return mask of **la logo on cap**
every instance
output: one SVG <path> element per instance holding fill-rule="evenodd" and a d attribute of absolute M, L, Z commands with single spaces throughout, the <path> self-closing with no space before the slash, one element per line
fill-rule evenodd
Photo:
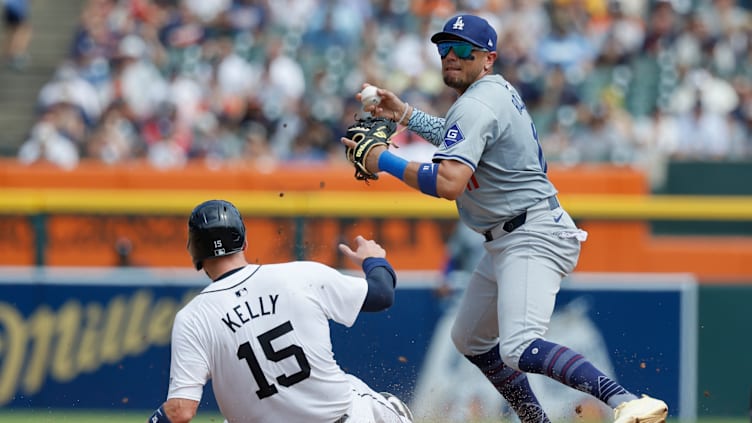
<path fill-rule="evenodd" d="M 452 27 L 452 29 L 459 30 L 461 30 L 460 31 L 464 29 L 464 23 L 462 17 L 463 16 L 458 16 L 454 23 Z"/>

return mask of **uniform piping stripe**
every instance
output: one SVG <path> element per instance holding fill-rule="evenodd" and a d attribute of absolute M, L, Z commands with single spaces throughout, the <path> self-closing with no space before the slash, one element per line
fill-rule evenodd
<path fill-rule="evenodd" d="M 244 283 L 252 277 L 260 270 L 261 266 L 260 264 L 249 276 L 236 284 L 232 286 L 226 288 L 208 291 L 199 293 L 199 295 L 212 293 L 230 290 L 234 289 Z"/>
<path fill-rule="evenodd" d="M 436 159 L 443 160 L 456 160 L 466 164 L 471 167 L 474 171 L 477 169 L 475 165 L 471 162 L 463 157 L 458 156 L 454 155 L 450 155 L 438 154 L 438 153 L 434 155 L 434 161 L 436 161 Z"/>
<path fill-rule="evenodd" d="M 353 390 L 358 396 L 363 397 L 367 396 L 372 398 L 377 402 L 388 409 L 391 412 L 397 416 L 401 418 L 401 415 L 387 402 L 382 401 L 383 397 L 383 396 L 376 397 L 372 395 L 369 393 L 358 393 L 357 391 Z"/>

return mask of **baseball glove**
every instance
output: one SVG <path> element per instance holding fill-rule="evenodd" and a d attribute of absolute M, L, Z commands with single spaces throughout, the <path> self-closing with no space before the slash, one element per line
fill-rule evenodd
<path fill-rule="evenodd" d="M 390 139 L 395 132 L 397 125 L 395 121 L 389 119 L 369 117 L 367 118 L 359 119 L 347 129 L 346 137 L 357 143 L 355 147 L 346 147 L 346 158 L 355 166 L 355 178 L 358 180 L 365 180 L 366 182 L 370 179 L 374 180 L 378 179 L 378 174 L 369 172 L 365 165 L 368 155 L 375 146 L 382 145 L 388 147 L 392 144 Z"/>

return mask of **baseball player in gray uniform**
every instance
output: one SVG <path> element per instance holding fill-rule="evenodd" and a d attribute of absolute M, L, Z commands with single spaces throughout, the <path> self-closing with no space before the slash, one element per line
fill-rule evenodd
<path fill-rule="evenodd" d="M 586 233 L 578 228 L 557 200 L 557 191 L 547 176 L 547 166 L 532 120 L 520 95 L 501 75 L 492 73 L 497 41 L 496 31 L 481 16 L 459 15 L 448 20 L 441 31 L 431 37 L 441 57 L 443 79 L 446 85 L 456 90 L 458 97 L 444 118 L 429 115 L 402 101 L 392 92 L 379 88 L 380 104 L 364 107 L 372 115 L 396 120 L 438 147 L 430 163 L 407 161 L 390 152 L 383 146 L 375 147 L 364 160 L 370 172 L 386 172 L 425 194 L 456 201 L 460 220 L 485 237 L 485 252 L 468 283 L 452 331 L 452 339 L 458 350 L 480 369 L 516 412 L 522 422 L 549 422 L 548 418 L 530 387 L 525 373 L 542 374 L 573 388 L 590 394 L 614 408 L 615 422 L 664 422 L 668 412 L 666 402 L 643 395 L 639 398 L 594 367 L 586 358 L 564 346 L 547 341 L 545 337 L 562 279 L 575 268 Z M 352 140 L 343 137 L 342 142 L 349 147 L 356 146 Z"/>
<path fill-rule="evenodd" d="M 246 238 L 245 227 L 239 212 L 230 202 L 212 199 L 197 206 L 189 218 L 188 250 L 197 270 L 203 269 L 212 282 L 176 314 L 172 334 L 170 378 L 167 401 L 149 417 L 148 423 L 188 423 L 195 415 L 206 383 L 211 378 L 220 410 L 228 423 L 295 422 L 347 423 L 412 423 L 411 413 L 402 401 L 389 393 L 377 393 L 355 376 L 345 373 L 335 361 L 330 338 L 329 319 L 351 327 L 361 311 L 378 311 L 388 308 L 393 302 L 396 277 L 382 247 L 374 241 L 356 237 L 356 250 L 340 243 L 338 250 L 364 270 L 365 278 L 349 276 L 320 263 L 305 261 L 262 265 L 250 264 L 245 260 Z"/>

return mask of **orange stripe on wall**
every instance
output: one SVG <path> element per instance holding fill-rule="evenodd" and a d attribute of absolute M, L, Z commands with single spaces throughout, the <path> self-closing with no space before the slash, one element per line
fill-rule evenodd
<path fill-rule="evenodd" d="M 341 163 L 306 166 L 285 166 L 265 171 L 240 166 L 210 169 L 196 162 L 181 170 L 159 171 L 142 163 L 110 167 L 102 163 L 84 161 L 76 170 L 64 171 L 43 163 L 25 167 L 11 160 L 0 161 L 0 188 L 73 188 L 119 190 L 140 189 L 171 190 L 218 190 L 291 191 L 309 190 L 407 192 L 412 190 L 394 178 L 384 177 L 366 187 L 363 182 L 354 180 L 352 168 Z M 582 251 L 577 270 L 600 272 L 690 272 L 704 282 L 752 282 L 752 237 L 683 237 L 653 236 L 646 222 L 582 220 L 577 223 L 591 234 Z M 48 225 L 47 265 L 111 265 L 115 263 L 114 244 L 119 236 L 132 238 L 134 262 L 149 266 L 191 266 L 185 251 L 184 217 L 129 217 L 51 216 Z M 305 226 L 302 249 L 308 258 L 336 266 L 347 266 L 335 252 L 336 242 L 353 238 L 357 234 L 375 237 L 388 249 L 390 259 L 399 270 L 439 270 L 443 267 L 444 253 L 443 246 L 452 225 L 440 220 L 387 219 L 376 222 L 370 219 L 316 219 Z M 649 194 L 648 182 L 642 173 L 624 167 L 581 166 L 570 168 L 552 167 L 548 173 L 562 194 Z M 249 260 L 264 262 L 293 260 L 295 248 L 295 227 L 290 219 L 249 219 L 251 241 L 248 252 Z M 27 218 L 15 216 L 1 216 L 0 228 L 13 228 L 0 238 L 0 264 L 28 265 L 34 258 L 34 236 Z"/>
<path fill-rule="evenodd" d="M 22 165 L 13 160 L 0 159 L 0 186 L 11 188 L 78 188 L 101 189 L 168 189 L 181 190 L 204 189 L 239 190 L 330 190 L 336 191 L 365 189 L 366 183 L 353 179 L 353 168 L 342 163 L 307 165 L 287 165 L 261 171 L 249 166 L 228 166 L 214 169 L 199 163 L 192 163 L 184 168 L 175 170 L 158 170 L 144 163 L 110 166 L 97 161 L 82 161 L 75 170 L 66 171 L 45 163 Z M 561 192 L 601 194 L 615 193 L 646 194 L 650 191 L 647 182 L 641 173 L 626 167 L 592 166 L 580 166 L 564 168 L 551 167 L 548 174 Z M 378 191 L 407 191 L 412 190 L 393 177 L 383 177 L 376 181 L 371 182 L 367 189 Z"/>

